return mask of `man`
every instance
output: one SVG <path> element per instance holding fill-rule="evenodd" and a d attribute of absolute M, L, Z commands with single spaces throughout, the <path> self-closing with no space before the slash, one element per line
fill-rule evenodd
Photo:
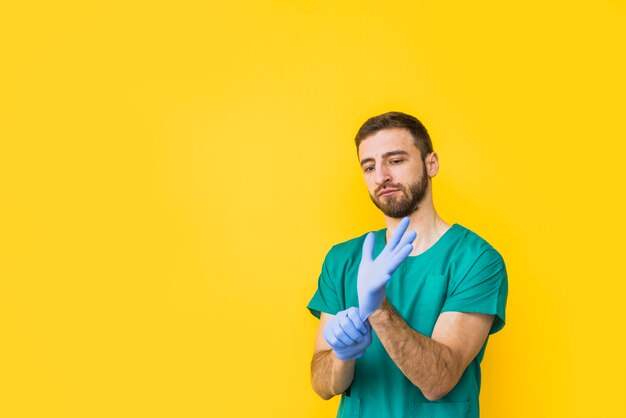
<path fill-rule="evenodd" d="M 499 331 L 504 325 L 508 289 L 506 268 L 501 255 L 482 238 L 459 224 L 448 225 L 435 211 L 432 198 L 432 179 L 440 168 L 426 128 L 414 117 L 400 112 L 390 112 L 368 119 L 358 132 L 355 141 L 363 175 L 372 201 L 383 212 L 387 228 L 333 246 L 324 260 L 316 292 L 307 307 L 320 320 L 312 363 L 312 384 L 316 393 L 325 400 L 341 393 L 338 417 L 386 418 L 421 417 L 479 417 L 480 366 L 489 335 Z"/>

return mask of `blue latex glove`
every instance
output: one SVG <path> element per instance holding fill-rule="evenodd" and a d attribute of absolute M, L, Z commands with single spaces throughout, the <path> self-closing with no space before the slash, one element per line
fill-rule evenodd
<path fill-rule="evenodd" d="M 372 231 L 366 236 L 362 250 L 362 257 L 358 272 L 357 289 L 359 304 L 360 318 L 364 321 L 381 305 L 386 293 L 386 286 L 392 274 L 413 250 L 412 243 L 417 235 L 414 230 L 404 235 L 411 219 L 405 217 L 401 221 L 384 249 L 374 261 L 373 254 L 375 239 L 375 235 Z"/>
<path fill-rule="evenodd" d="M 338 358 L 344 361 L 353 360 L 360 357 L 364 354 L 365 350 L 372 342 L 371 327 L 368 321 L 361 321 L 359 314 L 359 309 L 354 306 L 346 310 L 338 312 L 337 315 L 330 320 L 325 327 L 323 333 L 326 340 L 333 350 Z"/>

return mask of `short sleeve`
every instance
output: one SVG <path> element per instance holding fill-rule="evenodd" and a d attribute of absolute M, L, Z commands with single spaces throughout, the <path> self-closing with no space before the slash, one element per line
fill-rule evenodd
<path fill-rule="evenodd" d="M 494 334 L 503 328 L 505 324 L 505 311 L 508 292 L 508 280 L 505 263 L 500 254 L 494 248 L 489 248 L 480 254 L 480 255 L 462 277 L 457 280 L 451 280 L 449 285 L 447 298 L 441 311 L 472 312 L 496 315 L 494 322 L 489 333 Z"/>
<path fill-rule="evenodd" d="M 337 279 L 333 274 L 334 265 L 333 260 L 333 248 L 327 254 L 323 263 L 320 275 L 318 281 L 318 288 L 307 306 L 311 313 L 318 318 L 320 318 L 320 313 L 323 312 L 334 315 L 342 310 L 338 289 Z"/>

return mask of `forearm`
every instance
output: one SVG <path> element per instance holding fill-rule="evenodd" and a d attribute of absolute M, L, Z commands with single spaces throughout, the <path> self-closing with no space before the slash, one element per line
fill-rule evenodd
<path fill-rule="evenodd" d="M 334 396 L 344 392 L 351 384 L 354 376 L 354 370 L 355 360 L 347 361 L 342 361 L 335 356 L 332 350 L 327 350 L 314 354 L 311 366 L 311 378 L 314 391 L 323 399 L 328 400 Z"/>
<path fill-rule="evenodd" d="M 417 332 L 408 326 L 386 299 L 385 299 L 381 307 L 369 317 L 369 321 L 389 355 L 395 363 L 410 381 L 419 388 L 428 399 L 435 400 L 445 395 L 458 381 L 462 373 L 460 362 L 446 345 L 440 343 Z"/>

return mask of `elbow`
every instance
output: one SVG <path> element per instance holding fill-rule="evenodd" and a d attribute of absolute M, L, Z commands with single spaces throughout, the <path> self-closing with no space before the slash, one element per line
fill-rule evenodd
<path fill-rule="evenodd" d="M 423 394 L 427 400 L 431 401 L 435 401 L 439 400 L 449 393 L 450 390 L 441 390 L 437 391 L 435 390 L 433 391 L 423 391 Z"/>
<path fill-rule="evenodd" d="M 446 368 L 440 371 L 438 378 L 433 380 L 430 385 L 425 385 L 425 387 L 420 387 L 424 396 L 430 401 L 437 401 L 446 396 L 449 392 L 453 390 L 460 380 L 464 371 L 459 361 L 451 361 L 446 364 Z"/>
<path fill-rule="evenodd" d="M 317 387 L 313 386 L 313 389 L 316 394 L 323 400 L 329 400 L 335 396 L 334 394 L 330 393 L 325 391 L 320 388 L 315 388 Z"/>
<path fill-rule="evenodd" d="M 433 385 L 432 387 L 420 388 L 425 398 L 430 401 L 438 401 L 449 393 L 455 386 L 459 379 L 454 380 L 452 379 L 448 381 L 444 381 L 437 385 Z"/>
<path fill-rule="evenodd" d="M 323 387 L 320 385 L 316 385 L 316 381 L 315 379 L 311 379 L 311 384 L 314 392 L 323 400 L 328 400 L 334 397 L 336 395 L 328 391 L 328 388 Z"/>
<path fill-rule="evenodd" d="M 327 401 L 325 400 L 330 400 L 333 396 L 333 395 L 322 393 L 316 392 L 321 399 Z"/>

